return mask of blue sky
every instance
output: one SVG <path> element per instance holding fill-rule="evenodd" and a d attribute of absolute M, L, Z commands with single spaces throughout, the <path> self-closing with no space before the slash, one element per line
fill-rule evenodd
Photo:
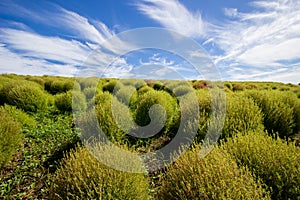
<path fill-rule="evenodd" d="M 172 78 L 201 79 L 206 78 L 201 73 L 197 73 L 184 58 L 166 51 L 154 49 L 148 49 L 132 51 L 125 55 L 120 55 L 117 59 L 107 54 L 103 54 L 95 60 L 90 59 L 91 55 L 106 41 L 125 31 L 137 28 L 152 27 L 166 28 L 198 42 L 202 47 L 216 67 L 222 80 L 278 81 L 283 82 L 300 83 L 300 0 L 262 0 L 246 1 L 228 0 L 224 1 L 212 0 L 116 0 L 105 1 L 79 0 L 74 1 L 60 0 L 46 1 L 30 0 L 1 0 L 0 5 L 0 73 L 10 73 L 40 75 L 46 74 L 50 75 L 73 76 L 78 75 L 83 68 L 94 68 L 103 72 L 102 76 L 111 77 L 136 77 L 142 74 L 141 78 Z M 117 48 L 132 45 L 122 41 L 118 41 L 110 47 L 112 52 Z M 111 63 L 108 68 L 103 68 L 106 63 Z"/>

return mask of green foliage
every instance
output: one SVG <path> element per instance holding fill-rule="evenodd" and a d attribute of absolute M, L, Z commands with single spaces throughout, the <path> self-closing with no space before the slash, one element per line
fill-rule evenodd
<path fill-rule="evenodd" d="M 244 132 L 258 130 L 263 130 L 263 114 L 260 109 L 251 98 L 249 98 L 244 95 L 235 93 L 236 94 L 228 95 L 228 97 L 226 103 L 227 104 L 226 109 L 226 114 L 225 121 L 221 137 L 226 138 L 224 137 L 229 137 L 233 135 L 238 132 Z"/>
<path fill-rule="evenodd" d="M 131 118 L 131 114 L 129 108 L 119 101 L 109 93 L 107 92 L 103 92 L 105 93 L 99 95 L 97 99 L 97 103 L 95 107 L 95 109 L 98 121 L 101 129 L 106 135 L 110 140 L 117 141 L 122 141 L 124 138 L 127 132 L 134 128 L 133 123 Z M 87 118 L 87 120 L 93 120 L 88 118 Z"/>
<path fill-rule="evenodd" d="M 29 82 L 27 81 L 14 81 L 4 87 L 2 91 L 3 98 L 5 103 L 15 106 L 25 111 L 36 112 L 39 110 L 44 110 L 47 106 L 47 97 L 46 93 L 42 90 L 40 86 Z"/>
<path fill-rule="evenodd" d="M 108 82 L 104 84 L 102 88 L 103 92 L 106 91 L 111 92 L 109 93 L 113 93 L 116 85 L 117 85 L 118 81 L 113 79 Z"/>
<path fill-rule="evenodd" d="M 21 124 L 13 119 L 5 110 L 1 109 L 0 110 L 0 168 L 4 165 L 9 161 L 11 160 L 12 156 L 17 150 L 20 146 L 20 144 L 22 141 L 21 128 Z"/>
<path fill-rule="evenodd" d="M 232 90 L 235 91 L 244 91 L 246 88 L 243 84 L 239 83 L 234 83 L 232 86 Z"/>
<path fill-rule="evenodd" d="M 24 127 L 32 128 L 35 127 L 36 123 L 33 117 L 30 116 L 26 113 L 19 109 L 18 110 L 15 106 L 11 106 L 6 104 L 2 107 L 0 107 L 0 110 L 2 110 L 6 112 L 22 125 Z"/>
<path fill-rule="evenodd" d="M 174 88 L 173 92 L 175 95 L 177 97 L 185 95 L 191 92 L 194 92 L 193 88 L 189 85 L 187 84 L 185 85 L 181 85 L 177 87 Z"/>
<path fill-rule="evenodd" d="M 234 159 L 225 151 L 216 147 L 204 158 L 200 158 L 200 148 L 197 147 L 185 153 L 171 165 L 167 169 L 166 173 L 160 180 L 159 186 L 161 185 L 160 189 L 158 192 L 157 199 L 270 199 L 269 195 L 264 190 L 260 182 L 256 182 L 252 175 L 246 168 L 242 167 L 239 168 Z"/>
<path fill-rule="evenodd" d="M 63 93 L 73 89 L 74 84 L 74 80 L 72 79 L 49 79 L 45 81 L 45 90 L 52 94 L 54 94 Z"/>
<path fill-rule="evenodd" d="M 240 134 L 232 138 L 227 142 L 222 145 L 229 153 L 235 157 L 239 165 L 246 165 L 255 175 L 259 176 L 270 189 L 272 195 L 272 199 L 299 199 L 300 195 L 300 149 L 292 144 L 287 145 L 286 143 L 280 139 L 274 140 L 272 137 L 268 136 L 263 132 L 259 132 L 255 133 L 250 133 L 246 135 Z"/>
<path fill-rule="evenodd" d="M 171 126 L 172 126 L 173 122 L 177 120 L 176 117 L 178 117 L 177 112 L 177 106 L 176 99 L 174 99 L 171 95 L 164 91 L 149 91 L 140 96 L 137 103 L 135 114 L 134 113 L 136 123 L 140 126 L 145 126 L 151 123 L 150 113 L 153 116 L 154 124 L 158 124 L 160 125 L 164 120 L 162 119 L 166 119 L 164 126 L 165 128 L 164 130 L 167 132 Z M 153 108 L 150 110 L 151 106 Z"/>
<path fill-rule="evenodd" d="M 87 104 L 85 96 L 83 93 L 76 91 L 70 91 L 56 95 L 55 101 L 55 105 L 58 109 L 59 110 L 63 112 L 69 112 L 73 111 L 77 112 L 78 111 L 82 111 L 86 110 L 87 106 Z"/>
<path fill-rule="evenodd" d="M 68 157 L 63 160 L 61 168 L 53 181 L 54 182 L 51 194 L 52 198 L 63 199 L 139 199 L 143 200 L 149 198 L 148 190 L 148 181 L 144 174 L 140 174 L 118 171 L 103 164 L 94 157 L 85 148 L 77 148 L 77 151 L 72 151 Z M 111 155 L 114 158 L 119 160 L 123 159 L 123 163 L 133 162 L 122 155 L 115 156 Z M 107 152 L 106 154 L 113 153 L 111 152 Z"/>
<path fill-rule="evenodd" d="M 264 114 L 264 125 L 266 129 L 269 133 L 277 132 L 281 138 L 287 137 L 293 134 L 293 131 L 295 127 L 295 119 L 296 119 L 293 106 L 292 108 L 288 103 L 292 104 L 294 100 L 291 99 L 290 98 L 289 95 L 285 95 L 285 92 L 275 91 L 252 91 L 245 93 L 249 96 L 254 99 L 255 103 L 261 108 Z M 286 100 L 286 98 L 290 99 L 291 100 Z"/>

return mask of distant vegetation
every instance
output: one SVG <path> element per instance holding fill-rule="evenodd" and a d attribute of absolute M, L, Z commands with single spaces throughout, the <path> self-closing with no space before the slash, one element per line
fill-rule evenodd
<path fill-rule="evenodd" d="M 226 82 L 217 89 L 226 93 L 225 104 L 226 112 L 221 135 L 214 149 L 204 158 L 200 158 L 201 145 L 209 128 L 214 122 L 211 113 L 218 106 L 211 103 L 213 99 L 210 94 L 212 82 L 204 80 L 196 80 L 188 81 L 119 79 L 97 78 L 72 78 L 48 76 L 25 76 L 3 73 L 0 77 L 0 199 L 200 199 L 300 199 L 300 85 L 271 82 Z M 107 146 L 99 152 L 108 159 L 129 164 L 144 169 L 144 173 L 132 173 L 113 169 L 98 161 L 88 150 L 84 144 L 88 141 L 98 142 L 103 140 L 103 134 L 113 143 L 124 150 L 137 153 L 152 152 L 165 146 L 174 138 L 180 126 L 180 120 L 187 122 L 182 130 L 188 136 L 189 127 L 196 119 L 197 133 L 191 146 L 177 160 L 158 171 L 153 172 L 149 170 L 156 161 L 150 160 L 138 162 L 117 153 L 107 154 L 111 147 Z M 188 106 L 193 104 L 192 97 L 196 97 L 197 111 Z M 157 134 L 147 138 L 149 130 L 157 130 Z M 138 126 L 147 126 L 151 124 L 151 129 L 138 130 Z M 179 148 L 171 154 L 175 157 L 181 153 Z M 94 127 L 95 123 L 101 127 L 102 133 Z M 199 118 L 190 118 L 195 113 L 199 114 Z M 137 137 L 126 133 L 135 133 Z M 189 114 L 183 116 L 183 111 Z"/>

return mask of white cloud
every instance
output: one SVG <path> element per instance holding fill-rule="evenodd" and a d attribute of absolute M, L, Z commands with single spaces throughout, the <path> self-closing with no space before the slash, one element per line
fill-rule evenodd
<path fill-rule="evenodd" d="M 193 38 L 199 38 L 204 40 L 203 44 L 212 55 L 215 63 L 220 69 L 226 79 L 234 79 L 239 78 L 243 79 L 256 77 L 261 79 L 275 77 L 279 82 L 281 77 L 283 82 L 287 79 L 283 77 L 296 77 L 292 73 L 299 72 L 299 70 L 291 70 L 291 66 L 282 64 L 286 62 L 292 62 L 300 59 L 300 1 L 296 0 L 273 0 L 269 1 L 263 0 L 256 0 L 248 3 L 253 8 L 251 12 L 241 12 L 236 8 L 224 8 L 224 14 L 229 18 L 222 21 L 218 24 L 213 24 L 203 20 L 199 13 L 194 14 L 186 9 L 179 1 L 175 0 L 166 1 L 160 0 L 143 0 L 143 3 L 138 4 L 138 8 L 146 15 L 159 23 L 163 26 L 177 31 Z M 240 71 L 233 70 L 236 66 L 247 69 L 248 73 L 244 73 Z M 288 68 L 283 75 L 281 68 Z M 271 76 L 263 72 L 268 72 Z M 263 76 L 258 75 L 263 73 Z"/>
<path fill-rule="evenodd" d="M 141 3 L 137 4 L 137 8 L 144 14 L 158 22 L 165 27 L 173 30 L 177 32 L 186 36 L 195 37 L 201 37 L 205 31 L 205 24 L 202 18 L 200 13 L 192 13 L 177 0 L 142 0 Z"/>

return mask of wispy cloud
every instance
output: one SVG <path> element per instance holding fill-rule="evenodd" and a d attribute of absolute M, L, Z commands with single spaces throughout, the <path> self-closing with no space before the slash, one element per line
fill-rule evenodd
<path fill-rule="evenodd" d="M 160 0 L 144 0 L 138 5 L 138 9 L 143 13 L 167 28 L 170 28 L 187 36 L 204 40 L 203 45 L 210 52 L 215 63 L 220 69 L 224 78 L 229 79 L 237 79 L 238 77 L 242 79 L 260 79 L 276 77 L 279 81 L 281 76 L 284 82 L 288 76 L 294 77 L 295 70 L 285 70 L 284 75 L 280 69 L 281 68 L 293 69 L 284 62 L 289 61 L 296 61 L 300 59 L 300 1 L 296 0 L 273 0 L 269 1 L 261 0 L 252 1 L 249 5 L 253 8 L 251 12 L 241 12 L 236 8 L 224 8 L 224 13 L 227 18 L 216 25 L 202 19 L 201 14 L 189 11 L 177 0 L 164 1 Z M 292 79 L 295 82 L 300 80 Z M 236 70 L 237 68 L 244 70 Z M 263 73 L 268 71 L 268 74 Z M 272 76 L 267 75 L 272 74 Z"/>
<path fill-rule="evenodd" d="M 6 21 L 6 25 L 0 30 L 1 54 L 2 59 L 0 66 L 0 73 L 5 73 L 40 74 L 65 75 L 69 76 L 80 75 L 80 69 L 85 69 L 84 73 L 101 73 L 104 69 L 115 57 L 122 48 L 130 46 L 115 38 L 111 43 L 106 41 L 115 35 L 114 31 L 109 29 L 103 22 L 92 19 L 89 19 L 74 12 L 65 9 L 50 3 L 46 10 L 43 7 L 38 10 L 32 10 L 24 8 L 11 2 L 8 3 L 2 2 L 1 6 L 6 7 L 7 14 L 23 17 L 41 24 L 46 27 L 51 27 L 55 28 L 57 33 L 64 33 L 65 38 L 60 35 L 54 36 L 45 36 L 30 29 L 27 25 L 13 21 Z M 124 73 L 124 69 L 115 69 L 114 73 Z"/>
<path fill-rule="evenodd" d="M 193 37 L 200 37 L 204 35 L 206 25 L 201 16 L 200 12 L 194 13 L 190 12 L 186 7 L 176 0 L 143 0 L 139 2 L 141 3 L 136 4 L 137 8 L 144 14 L 158 22 L 163 26 L 167 28 L 171 29 L 186 36 Z"/>

